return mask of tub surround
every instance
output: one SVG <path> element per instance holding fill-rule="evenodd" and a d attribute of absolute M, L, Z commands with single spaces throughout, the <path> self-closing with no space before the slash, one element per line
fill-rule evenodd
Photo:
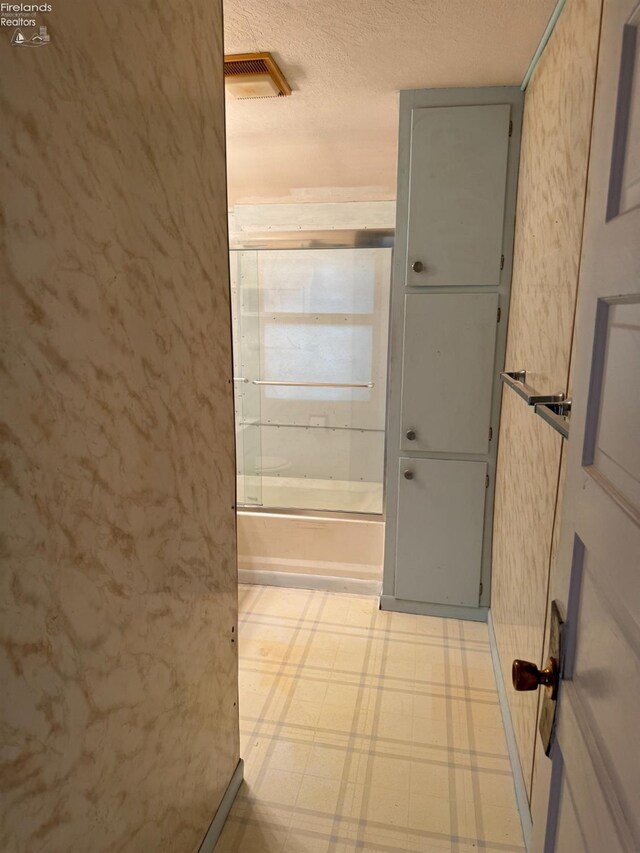
<path fill-rule="evenodd" d="M 56 5 L 46 22 L 52 41 L 36 50 L 13 46 L 3 37 L 2 157 L 9 164 L 3 184 L 2 339 L 2 612 L 0 620 L 3 796 L 0 848 L 7 851 L 193 851 L 199 847 L 238 765 L 234 435 L 231 373 L 222 70 L 222 21 L 220 0 L 144 5 L 114 0 L 107 6 L 77 2 Z"/>
<path fill-rule="evenodd" d="M 369 594 L 380 594 L 384 540 L 384 522 L 381 517 L 364 516 L 360 518 L 326 514 L 297 514 L 257 512 L 246 511 L 238 513 L 238 562 L 241 582 Z"/>

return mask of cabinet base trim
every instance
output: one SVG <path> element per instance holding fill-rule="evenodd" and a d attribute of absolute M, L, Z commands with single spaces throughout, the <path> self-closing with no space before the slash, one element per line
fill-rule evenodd
<path fill-rule="evenodd" d="M 380 610 L 457 619 L 481 622 L 487 622 L 488 607 L 470 607 L 409 601 L 398 599 L 393 596 L 383 594 L 380 598 Z"/>

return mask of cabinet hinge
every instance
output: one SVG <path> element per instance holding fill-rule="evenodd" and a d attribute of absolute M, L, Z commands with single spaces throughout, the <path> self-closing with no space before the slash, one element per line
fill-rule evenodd
<path fill-rule="evenodd" d="M 479 594 L 481 598 L 483 591 L 483 584 L 484 583 L 480 582 L 479 587 Z"/>
<path fill-rule="evenodd" d="M 492 439 L 493 432 L 492 427 L 489 427 L 488 440 L 491 441 Z"/>
<path fill-rule="evenodd" d="M 504 268 L 504 263 L 505 259 L 504 254 L 502 254 L 500 260 L 500 270 L 503 270 Z"/>
<path fill-rule="evenodd" d="M 488 473 L 485 478 L 485 488 L 488 488 L 489 486 L 490 479 Z"/>
<path fill-rule="evenodd" d="M 513 132 L 513 122 L 514 121 L 510 120 L 509 125 L 509 137 L 511 137 Z"/>
<path fill-rule="evenodd" d="M 499 323 L 501 319 L 501 309 L 502 308 L 498 307 L 497 312 L 497 323 Z"/>

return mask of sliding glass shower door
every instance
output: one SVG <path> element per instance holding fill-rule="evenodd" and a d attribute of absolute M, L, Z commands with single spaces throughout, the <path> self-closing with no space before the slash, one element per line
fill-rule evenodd
<path fill-rule="evenodd" d="M 365 246 L 325 246 L 296 234 L 298 248 L 273 240 L 264 248 L 231 251 L 235 354 L 239 502 L 274 508 L 380 513 L 382 508 L 388 312 L 391 248 L 372 244 L 377 237 L 367 234 Z M 330 231 L 333 242 L 344 235 Z"/>
<path fill-rule="evenodd" d="M 230 254 L 230 272 L 233 338 L 235 422 L 236 430 L 236 457 L 238 504 L 246 506 L 262 506 L 261 445 L 261 391 L 254 381 L 260 374 L 260 333 L 259 300 L 256 252 L 246 252 L 238 251 Z"/>

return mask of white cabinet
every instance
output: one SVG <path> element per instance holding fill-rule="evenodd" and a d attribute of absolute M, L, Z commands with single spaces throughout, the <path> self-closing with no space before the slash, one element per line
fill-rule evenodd
<path fill-rule="evenodd" d="M 523 93 L 517 87 L 410 91 L 401 93 L 396 236 L 391 306 L 390 364 L 387 413 L 385 561 L 382 608 L 478 619 L 485 618 L 490 592 L 491 522 L 500 400 L 499 372 L 503 369 L 512 257 L 515 203 Z"/>
<path fill-rule="evenodd" d="M 476 607 L 478 603 L 478 557 L 482 548 L 487 463 L 482 462 L 421 459 L 401 457 L 400 462 L 398 499 L 397 565 L 403 568 L 396 580 L 396 596 L 404 600 Z"/>
<path fill-rule="evenodd" d="M 413 108 L 411 116 L 410 157 L 411 179 L 409 189 L 407 244 L 407 284 L 419 286 L 463 286 L 471 284 L 497 287 L 500 281 L 504 210 L 511 104 Z M 418 272 L 412 268 L 416 261 L 423 266 Z"/>
<path fill-rule="evenodd" d="M 403 451 L 433 451 L 451 453 L 487 453 L 488 448 L 497 322 L 498 296 L 496 292 L 467 294 L 453 293 L 412 293 L 405 295 L 400 446 Z"/>

